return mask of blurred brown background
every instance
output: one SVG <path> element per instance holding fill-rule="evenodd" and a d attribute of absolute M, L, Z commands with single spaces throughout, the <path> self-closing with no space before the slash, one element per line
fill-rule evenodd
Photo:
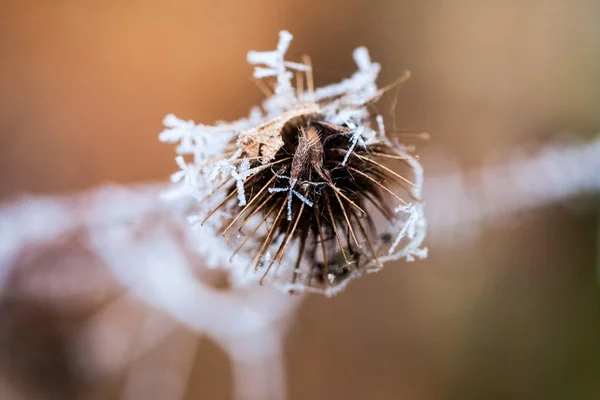
<path fill-rule="evenodd" d="M 205 123 L 241 117 L 262 97 L 251 81 L 245 54 L 249 49 L 270 50 L 275 46 L 280 28 L 296 35 L 288 55 L 292 60 L 307 52 L 312 56 L 318 85 L 341 79 L 354 71 L 350 53 L 356 46 L 367 45 L 374 60 L 382 63 L 381 83 L 389 82 L 407 68 L 415 77 L 400 92 L 395 113 L 401 127 L 429 131 L 433 137 L 420 151 L 429 175 L 440 171 L 426 160 L 430 151 L 449 153 L 465 168 L 476 168 L 487 158 L 519 146 L 549 143 L 568 131 L 586 141 L 600 131 L 600 2 L 595 0 L 447 1 L 193 1 L 56 1 L 3 0 L 0 18 L 0 200 L 25 192 L 44 193 L 72 192 L 110 181 L 122 183 L 163 180 L 175 169 L 172 148 L 157 141 L 165 113 Z M 600 308 L 595 268 L 598 244 L 597 200 L 584 207 L 551 206 L 520 217 L 521 223 L 490 226 L 468 242 L 430 246 L 428 261 L 386 268 L 383 272 L 356 282 L 342 295 L 330 300 L 312 296 L 302 305 L 287 342 L 289 386 L 292 399 L 600 399 Z M 68 373 L 50 375 L 62 358 L 47 352 L 68 345 L 58 340 L 77 328 L 94 301 L 64 317 L 49 305 L 5 303 L 0 314 L 7 331 L 2 334 L 2 369 L 11 370 L 22 354 L 8 351 L 19 344 L 13 332 L 40 331 L 30 363 L 36 365 L 36 353 L 46 353 L 47 369 L 4 378 L 23 387 L 49 381 L 48 393 L 64 384 L 88 398 L 110 398 L 106 386 L 119 387 L 118 376 L 85 385 Z M 229 399 L 227 361 L 217 347 L 201 343 L 190 380 L 188 398 Z M 59 322 L 53 337 L 44 318 Z M 155 351 L 170 353 L 168 343 Z M 135 309 L 123 311 L 124 315 L 135 315 Z"/>

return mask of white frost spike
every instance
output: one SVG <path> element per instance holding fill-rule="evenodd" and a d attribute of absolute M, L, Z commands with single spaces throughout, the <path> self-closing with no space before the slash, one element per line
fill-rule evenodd
<path fill-rule="evenodd" d="M 358 47 L 353 52 L 353 56 L 354 60 L 358 67 L 362 71 L 367 71 L 371 69 L 372 63 L 368 51 L 365 47 Z"/>
<path fill-rule="evenodd" d="M 282 192 L 288 191 L 287 204 L 287 220 L 290 221 L 292 220 L 292 200 L 294 195 L 300 199 L 304 203 L 310 207 L 313 207 L 313 203 L 297 191 L 294 188 L 297 182 L 297 178 L 292 181 L 289 177 L 278 176 L 284 178 L 290 180 L 290 188 L 269 188 L 269 193 Z"/>
<path fill-rule="evenodd" d="M 277 70 L 269 68 L 257 67 L 255 67 L 253 76 L 258 79 L 261 79 L 267 77 L 273 76 L 277 76 L 278 72 Z"/>
<path fill-rule="evenodd" d="M 248 177 L 257 172 L 257 168 L 250 170 L 250 163 L 248 159 L 243 159 L 237 169 L 232 163 L 233 162 L 240 159 L 239 158 L 242 154 L 242 150 L 238 149 L 230 158 L 219 161 L 213 165 L 208 179 L 215 180 L 220 175 L 225 179 L 229 174 L 236 180 L 237 192 L 240 207 L 246 205 L 244 182 Z"/>
<path fill-rule="evenodd" d="M 426 247 L 422 248 L 415 248 L 409 249 L 407 254 L 406 257 L 406 261 L 409 262 L 413 262 L 415 259 L 415 257 L 420 259 L 424 259 L 428 257 L 428 249 L 429 248 Z"/>
<path fill-rule="evenodd" d="M 371 86 L 375 91 L 376 88 L 374 83 L 380 69 L 380 65 L 371 61 L 368 51 L 365 47 L 359 47 L 353 51 L 353 58 L 359 69 L 357 74 L 364 80 L 364 84 Z"/>
<path fill-rule="evenodd" d="M 386 137 L 385 131 L 385 127 L 383 118 L 381 115 L 377 115 L 376 117 L 376 121 L 378 126 L 378 132 L 381 139 L 382 137 L 382 139 Z"/>
<path fill-rule="evenodd" d="M 401 230 L 398 234 L 394 242 L 388 252 L 391 256 L 395 250 L 398 245 L 402 239 L 406 236 L 410 238 L 414 237 L 415 233 L 415 223 L 419 216 L 419 214 L 413 204 L 409 204 L 407 205 L 403 205 L 396 207 L 394 211 L 397 213 L 402 212 L 410 215 Z"/>
<path fill-rule="evenodd" d="M 238 149 L 232 156 L 227 159 L 220 160 L 213 165 L 209 177 L 210 180 L 215 180 L 220 174 L 224 179 L 235 167 L 231 163 L 242 155 L 242 149 Z"/>
<path fill-rule="evenodd" d="M 180 170 L 171 175 L 171 181 L 175 183 L 183 181 L 186 186 L 191 189 L 196 188 L 197 184 L 198 172 L 197 168 L 192 164 L 187 164 L 185 161 L 183 156 L 177 156 L 175 160 L 177 164 L 180 168 Z"/>
<path fill-rule="evenodd" d="M 175 143 L 179 142 L 179 145 L 176 150 L 178 154 L 192 154 L 195 148 L 194 143 L 194 131 L 196 126 L 192 120 L 185 121 L 178 118 L 172 114 L 167 114 L 163 120 L 163 124 L 168 128 L 159 133 L 159 140 L 168 143 Z"/>
<path fill-rule="evenodd" d="M 257 172 L 258 168 L 250 169 L 250 163 L 248 159 L 243 159 L 237 169 L 231 164 L 242 154 L 241 150 L 238 150 L 235 154 L 228 159 L 218 161 L 214 165 L 209 177 L 212 180 L 216 179 L 220 173 L 223 178 L 225 178 L 230 174 L 236 181 L 238 195 L 239 205 L 242 206 L 246 205 L 244 183 L 247 178 Z"/>
<path fill-rule="evenodd" d="M 357 144 L 364 148 L 366 145 L 363 138 L 364 128 L 363 126 L 358 126 L 360 127 L 356 128 L 352 134 L 351 139 L 350 138 L 351 143 L 350 147 L 346 153 L 346 154 L 342 163 L 342 166 L 345 166 L 350 155 L 354 149 Z"/>
<path fill-rule="evenodd" d="M 410 204 L 405 205 L 401 205 L 397 206 L 394 210 L 395 213 L 403 212 L 404 213 L 410 214 L 412 209 L 413 209 L 413 205 L 409 203 Z"/>
<path fill-rule="evenodd" d="M 378 90 L 375 81 L 380 70 L 380 64 L 371 62 L 368 51 L 363 46 L 354 50 L 353 57 L 359 69 L 358 71 L 353 74 L 351 78 L 342 81 L 338 83 L 316 89 L 314 95 L 315 100 L 319 101 L 338 96 L 343 96 L 347 103 L 361 104 Z M 340 112 L 348 111 L 348 109 L 341 109 Z"/>
<path fill-rule="evenodd" d="M 283 59 L 293 37 L 288 31 L 281 31 L 279 35 L 279 42 L 276 50 L 263 52 L 253 51 L 248 52 L 247 59 L 250 64 L 264 64 L 268 68 L 256 66 L 254 72 L 254 77 L 260 79 L 273 76 L 277 76 L 277 83 L 275 90 L 275 95 L 282 95 L 286 97 L 294 95 L 294 90 L 291 84 L 292 74 L 287 68 L 304 71 L 310 70 L 310 67 L 299 63 L 287 62 Z"/>
<path fill-rule="evenodd" d="M 238 194 L 239 206 L 243 206 L 246 205 L 245 191 L 244 187 L 244 183 L 250 169 L 250 164 L 248 160 L 244 159 L 239 168 L 239 172 L 234 169 L 231 170 L 231 174 L 236 181 L 237 190 Z"/>

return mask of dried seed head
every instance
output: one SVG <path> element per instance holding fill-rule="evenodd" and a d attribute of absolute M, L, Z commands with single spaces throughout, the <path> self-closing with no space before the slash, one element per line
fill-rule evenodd
<path fill-rule="evenodd" d="M 403 146 L 387 137 L 381 116 L 372 114 L 366 107 L 393 86 L 377 89 L 375 82 L 380 66 L 371 62 L 365 48 L 357 49 L 354 54 L 360 71 L 341 83 L 314 90 L 310 62 L 305 58 L 305 64 L 287 62 L 283 59 L 292 36 L 283 31 L 277 51 L 271 52 L 250 52 L 248 58 L 251 63 L 266 65 L 255 69 L 255 78 L 276 80 L 274 86 L 266 91 L 275 93 L 262 104 L 262 111 L 254 110 L 248 119 L 212 127 L 198 126 L 170 118 L 169 128 L 160 135 L 166 142 L 180 141 L 179 154 L 194 154 L 194 161 L 190 166 L 179 157 L 178 162 L 182 170 L 173 178 L 184 181 L 186 189 L 200 199 L 197 218 L 209 243 L 215 243 L 214 235 L 222 235 L 228 258 L 216 257 L 217 264 L 229 264 L 236 282 L 258 281 L 271 283 L 289 292 L 313 291 L 331 295 L 344 288 L 351 279 L 365 273 L 379 270 L 384 262 L 404 257 L 409 261 L 427 256 L 427 249 L 420 247 L 425 236 L 426 227 L 420 196 L 422 169 L 416 158 Z M 291 83 L 293 74 L 289 70 L 296 70 L 296 89 Z M 205 246 L 204 252 L 215 252 L 213 246 Z M 378 130 L 371 128 L 375 121 Z"/>

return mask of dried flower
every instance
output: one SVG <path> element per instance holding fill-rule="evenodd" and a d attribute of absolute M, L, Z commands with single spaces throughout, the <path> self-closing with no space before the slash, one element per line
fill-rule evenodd
<path fill-rule="evenodd" d="M 161 133 L 160 140 L 179 144 L 177 162 L 182 170 L 172 178 L 200 200 L 190 219 L 202 233 L 196 242 L 215 264 L 229 266 L 234 282 L 268 282 L 288 292 L 311 291 L 331 295 L 343 289 L 350 280 L 366 272 L 378 271 L 385 262 L 405 257 L 407 261 L 427 257 L 427 249 L 421 247 L 427 229 L 420 197 L 423 176 L 421 165 L 408 149 L 386 135 L 382 117 L 371 112 L 366 106 L 409 77 L 407 73 L 391 85 L 378 89 L 375 82 L 381 66 L 371 61 L 365 48 L 357 48 L 353 55 L 359 69 L 352 77 L 336 84 L 314 89 L 311 64 L 306 56 L 301 63 L 285 61 L 285 55 L 293 35 L 282 30 L 276 51 L 248 52 L 248 61 L 255 66 L 254 76 L 269 95 L 260 108 L 253 109 L 248 118 L 214 126 L 197 125 L 170 115 L 165 118 L 166 130 Z M 187 164 L 181 156 L 193 154 L 193 163 Z"/>

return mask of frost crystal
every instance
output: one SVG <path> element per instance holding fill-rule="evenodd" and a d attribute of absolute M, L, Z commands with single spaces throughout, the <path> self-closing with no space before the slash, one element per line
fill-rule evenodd
<path fill-rule="evenodd" d="M 292 220 L 292 205 L 293 195 L 294 195 L 309 207 L 313 207 L 313 203 L 297 191 L 293 189 L 298 181 L 296 179 L 292 180 L 289 177 L 281 176 L 279 177 L 286 179 L 290 181 L 290 186 L 287 188 L 270 188 L 268 189 L 270 193 L 284 192 L 288 192 L 287 203 L 287 220 L 290 221 Z"/>
<path fill-rule="evenodd" d="M 363 126 L 357 127 L 353 126 L 348 126 L 354 129 L 350 140 L 351 144 L 343 160 L 342 165 L 345 166 L 347 162 L 349 157 L 357 144 L 364 148 L 366 146 L 365 142 L 363 138 L 364 128 Z"/>
<path fill-rule="evenodd" d="M 194 133 L 196 126 L 193 121 L 190 120 L 186 121 L 179 119 L 172 114 L 169 114 L 164 118 L 163 123 L 167 129 L 163 130 L 159 135 L 159 140 L 168 143 L 175 143 L 179 142 L 179 145 L 176 150 L 178 154 L 193 154 L 194 150 L 195 150 Z"/>
<path fill-rule="evenodd" d="M 177 156 L 175 160 L 177 164 L 180 168 L 180 170 L 170 176 L 173 183 L 183 181 L 184 185 L 191 189 L 195 188 L 197 186 L 198 172 L 197 168 L 192 164 L 187 164 L 182 156 Z"/>
<path fill-rule="evenodd" d="M 293 37 L 288 31 L 281 31 L 279 35 L 279 42 L 276 50 L 263 52 L 254 51 L 250 51 L 247 56 L 248 62 L 254 65 L 259 64 L 264 64 L 268 68 L 257 66 L 254 70 L 254 78 L 261 79 L 268 77 L 277 77 L 277 83 L 275 89 L 275 94 L 278 98 L 278 102 L 283 101 L 285 105 L 289 105 L 293 104 L 294 98 L 294 90 L 291 84 L 291 80 L 293 76 L 292 72 L 288 71 L 288 68 L 293 70 L 304 71 L 310 70 L 310 67 L 303 64 L 291 62 L 286 62 L 284 58 Z"/>

